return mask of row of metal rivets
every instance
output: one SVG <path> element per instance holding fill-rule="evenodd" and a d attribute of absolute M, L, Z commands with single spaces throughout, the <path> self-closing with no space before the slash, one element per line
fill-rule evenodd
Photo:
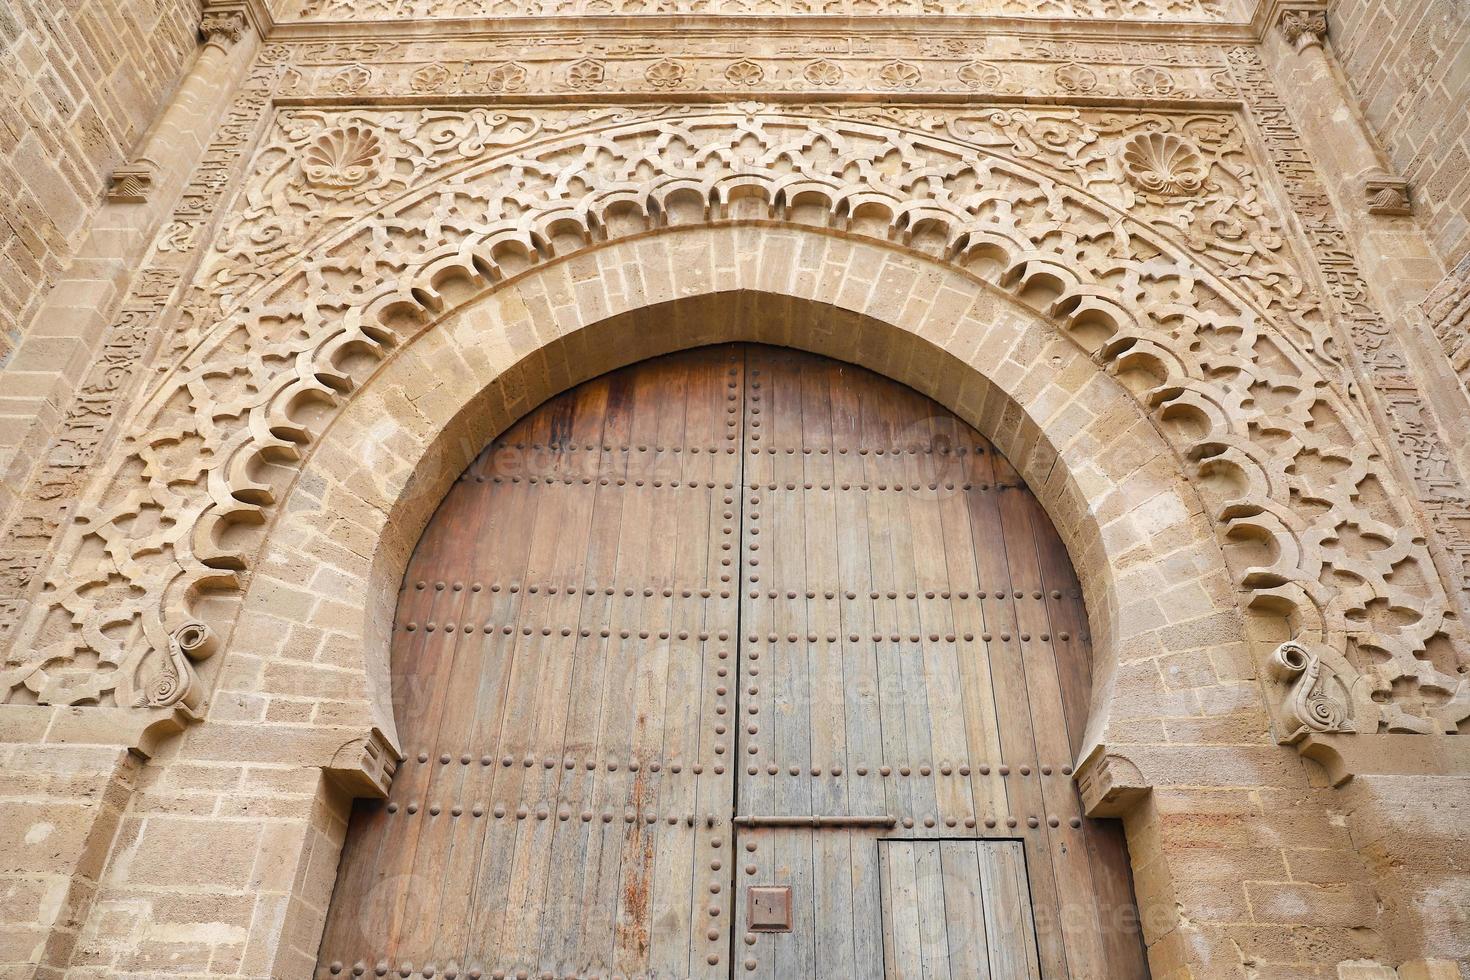
<path fill-rule="evenodd" d="M 646 586 L 640 590 L 630 586 L 619 588 L 611 586 L 597 587 L 559 586 L 552 584 L 534 584 L 527 586 L 517 583 L 506 585 L 492 582 L 489 588 L 492 594 L 504 590 L 511 594 L 518 594 L 523 590 L 529 594 L 544 592 L 549 595 L 563 594 L 570 595 L 582 594 L 588 596 L 600 594 L 611 596 L 621 593 L 625 597 L 632 597 L 640 592 L 645 597 L 651 598 L 657 595 L 666 598 L 675 598 L 675 590 L 670 587 L 655 588 Z M 677 591 L 679 598 L 693 598 L 696 594 L 701 598 L 709 598 L 713 592 L 707 588 L 697 590 L 684 588 Z M 462 582 L 435 581 L 432 587 L 437 591 L 443 591 L 448 586 L 454 591 L 461 591 L 465 588 Z M 471 582 L 470 590 L 477 593 L 485 590 L 482 582 Z M 415 581 L 414 588 L 421 591 L 429 587 L 426 580 Z"/>
<path fill-rule="evenodd" d="M 1032 775 L 1033 767 L 1022 765 L 1013 769 L 1008 765 L 993 767 L 988 764 L 982 764 L 973 768 L 969 765 L 953 766 L 946 763 L 936 769 L 943 776 L 957 774 L 962 777 L 969 777 L 974 771 L 982 776 L 989 776 L 993 772 L 1000 776 L 1009 776 L 1014 772 L 1022 777 Z M 763 767 L 766 774 L 775 775 L 783 771 L 791 776 L 800 776 L 804 770 L 814 777 L 823 775 L 842 776 L 845 770 L 842 765 L 819 766 L 808 766 L 804 764 L 780 764 L 772 762 Z M 883 765 L 876 770 L 877 775 L 885 778 L 895 775 L 908 778 L 916 771 L 920 777 L 928 777 L 936 771 L 930 764 L 925 763 L 915 767 L 908 765 L 897 766 Z M 872 770 L 866 764 L 858 764 L 852 771 L 858 776 L 867 776 Z M 1051 765 L 1039 767 L 1041 775 L 1050 776 L 1055 771 Z M 1072 766 L 1064 766 L 1059 769 L 1062 775 L 1071 776 Z M 757 775 L 760 767 L 752 766 L 747 769 L 748 774 Z"/>
<path fill-rule="evenodd" d="M 936 766 L 926 762 L 915 766 L 906 764 L 895 767 L 887 764 L 878 767 L 877 774 L 886 777 L 896 774 L 906 777 L 917 771 L 919 775 L 927 777 L 937 770 L 942 775 L 970 776 L 973 771 L 985 777 L 993 772 L 1008 777 L 1013 771 L 1022 776 L 1030 776 L 1034 767 L 1026 763 L 1013 768 L 1008 764 L 993 765 L 984 763 L 975 766 L 943 762 Z M 616 772 L 621 768 L 634 773 L 644 768 L 656 774 L 666 768 L 674 774 L 682 773 L 682 762 L 623 760 L 616 758 L 578 760 L 571 757 L 562 758 L 544 757 L 539 760 L 540 767 L 550 770 L 560 767 L 568 771 L 580 768 L 590 771 L 606 768 L 608 772 Z M 441 766 L 455 762 L 467 766 L 476 761 L 482 766 L 492 766 L 496 760 L 491 755 L 483 754 L 476 759 L 471 753 L 463 752 L 457 755 L 445 752 L 433 757 L 426 750 L 416 754 L 417 763 L 428 764 L 434 757 Z M 840 764 L 828 766 L 810 766 L 810 775 L 818 776 L 826 772 L 839 777 L 844 771 Z M 766 765 L 767 773 L 774 774 L 784 767 L 792 776 L 798 775 L 805 765 L 792 764 L 781 766 L 773 762 Z M 1069 777 L 1073 770 L 1069 764 L 1058 767 L 1043 765 L 1038 768 L 1041 775 L 1049 776 L 1056 772 Z M 532 768 L 538 765 L 538 759 L 530 754 L 519 759 L 522 768 Z M 514 766 L 517 760 L 508 754 L 499 758 L 500 766 L 507 768 Z M 853 769 L 857 776 L 866 776 L 871 770 L 867 764 L 859 764 Z M 702 763 L 694 763 L 690 769 L 696 776 L 703 773 Z M 723 725 L 717 725 L 717 734 L 724 734 Z"/>
<path fill-rule="evenodd" d="M 693 813 L 659 815 L 655 812 L 607 809 L 598 812 L 584 809 L 577 814 L 581 823 L 590 823 L 596 819 L 605 824 L 611 824 L 620 817 L 624 824 L 642 823 L 649 826 L 661 825 L 694 827 L 702 819 Z M 476 803 L 467 810 L 457 803 L 448 809 L 449 816 L 460 817 L 466 812 L 476 819 L 489 813 L 492 818 L 523 820 L 533 818 L 544 821 L 554 816 L 561 822 L 569 822 L 574 814 L 568 807 L 561 807 L 554 813 L 544 805 L 533 810 L 522 803 L 513 810 L 504 804 L 497 804 L 488 810 L 484 804 Z M 1016 816 L 978 818 L 971 814 L 963 817 L 926 815 L 917 821 L 914 817 L 904 817 L 899 822 L 905 829 L 913 829 L 918 822 L 930 830 L 942 823 L 951 829 L 961 825 L 972 830 L 979 824 L 990 830 L 1002 825 L 1012 829 L 1017 828 L 1023 821 Z M 430 816 L 438 816 L 445 812 L 442 804 L 434 803 L 425 807 L 417 800 L 401 806 L 396 801 L 386 806 L 387 813 L 396 814 L 401 810 L 412 816 L 424 810 Z M 1038 829 L 1043 821 L 1035 815 L 1025 817 L 1024 824 L 1031 829 Z M 1062 819 L 1053 815 L 1046 818 L 1047 825 L 1054 829 L 1061 827 Z M 1068 827 L 1078 830 L 1082 825 L 1079 816 L 1067 819 Z M 707 826 L 714 826 L 719 822 L 714 815 L 705 815 L 702 822 Z"/>
<path fill-rule="evenodd" d="M 621 595 L 631 597 L 641 592 L 642 596 L 672 598 L 712 597 L 713 592 L 707 588 L 698 589 L 644 586 L 640 589 L 631 587 L 559 585 L 547 583 L 542 584 L 502 583 L 495 582 L 487 586 L 492 593 L 500 592 L 557 595 Z M 793 590 L 768 590 L 763 593 L 751 593 L 752 598 L 758 597 L 795 599 L 799 598 L 816 599 L 819 594 L 826 599 L 836 598 L 838 591 L 831 589 L 820 590 L 808 589 L 803 593 Z M 974 599 L 1027 599 L 1027 592 L 977 589 L 974 593 Z M 923 594 L 926 599 L 970 599 L 971 591 L 927 590 Z M 464 582 L 439 580 L 432 583 L 433 590 L 443 591 L 447 588 L 457 592 L 465 588 Z M 869 599 L 897 599 L 901 596 L 895 589 L 884 592 L 871 591 L 866 594 Z M 421 592 L 431 586 L 428 580 L 416 580 L 413 587 Z M 487 588 L 482 582 L 471 582 L 470 591 L 478 593 Z M 1040 600 L 1047 596 L 1041 590 L 1032 590 L 1028 598 Z M 859 594 L 851 589 L 842 593 L 847 600 L 857 599 Z M 1059 589 L 1048 592 L 1051 599 L 1061 599 L 1065 596 Z M 902 597 L 911 600 L 918 598 L 916 590 L 907 590 Z M 1078 590 L 1069 590 L 1067 598 L 1081 598 Z"/>
<path fill-rule="evenodd" d="M 518 631 L 513 625 L 497 626 L 491 623 L 479 625 L 462 623 L 462 630 L 466 634 L 479 630 L 487 634 L 499 631 L 504 635 L 510 635 Z M 538 633 L 543 636 L 550 636 L 554 631 L 565 638 L 575 632 L 572 627 L 557 627 L 545 626 L 538 628 L 527 626 L 519 628 L 520 635 L 528 636 Z M 461 624 L 451 621 L 441 624 L 430 621 L 422 625 L 425 632 L 454 632 L 461 628 Z M 630 638 L 635 634 L 633 630 L 623 629 L 615 632 L 622 639 Z M 574 630 L 582 638 L 591 637 L 593 631 L 586 627 Z M 691 639 L 690 631 L 684 630 L 672 634 L 679 640 Z M 638 630 L 635 635 L 640 639 L 649 639 L 654 633 L 648 630 Z M 420 628 L 417 622 L 410 622 L 403 627 L 408 632 L 415 632 Z M 663 630 L 657 632 L 657 639 L 670 639 L 671 631 Z M 701 631 L 694 638 L 699 641 L 710 640 L 710 634 Z M 604 638 L 610 637 L 614 631 L 600 628 L 598 635 Z"/>
<path fill-rule="evenodd" d="M 784 489 L 788 491 L 820 489 L 824 491 L 841 490 L 910 492 L 919 491 L 973 491 L 988 492 L 992 490 L 1015 489 L 1013 485 L 982 483 L 896 483 L 812 481 L 764 482 L 755 481 L 743 484 L 744 489 L 775 491 Z"/>
<path fill-rule="evenodd" d="M 810 633 L 803 635 L 785 634 L 784 643 L 796 643 L 839 642 L 839 637 L 834 634 L 821 635 Z M 922 641 L 922 634 L 887 634 L 874 633 L 870 635 L 871 642 L 881 642 L 886 639 L 890 642 L 904 642 L 917 643 Z M 929 633 L 926 638 L 931 642 L 954 642 L 959 638 L 966 642 L 974 641 L 975 634 L 966 632 L 960 635 Z M 781 642 L 783 638 L 773 633 L 767 635 L 765 642 L 773 644 Z M 978 635 L 983 642 L 991 642 L 995 637 L 991 632 L 984 632 Z M 846 641 L 854 643 L 861 642 L 859 634 L 847 634 Z M 1001 632 L 998 638 L 1003 642 L 1009 642 L 1012 638 L 1010 632 Z M 1058 634 L 1058 639 L 1065 641 L 1070 640 L 1070 633 L 1064 631 Z M 1021 633 L 1018 638 L 1023 642 L 1031 641 L 1031 633 Z M 1050 634 L 1043 633 L 1038 636 L 1039 641 L 1050 641 Z M 761 642 L 759 638 L 753 635 L 748 638 L 748 642 L 753 644 Z"/>
<path fill-rule="evenodd" d="M 674 446 L 639 444 L 641 445 L 613 444 L 572 444 L 510 443 L 494 442 L 489 448 L 493 450 L 521 450 L 559 452 L 667 452 L 679 453 L 683 452 L 716 454 L 725 451 L 717 447 L 707 447 L 700 445 L 682 445 Z"/>
<path fill-rule="evenodd" d="M 636 487 L 650 486 L 656 488 L 717 489 L 733 489 L 733 483 L 729 482 L 718 484 L 714 481 L 653 479 L 617 477 L 591 477 L 513 476 L 488 478 L 490 482 L 518 484 L 524 480 L 529 484 L 589 485 L 596 481 L 599 486 L 614 486 L 623 487 L 630 484 Z M 475 482 L 486 483 L 487 477 L 477 476 Z"/>
<path fill-rule="evenodd" d="M 461 974 L 460 968 L 452 964 L 442 969 L 431 963 L 417 968 L 410 962 L 405 962 L 396 968 L 384 961 L 378 961 L 370 970 L 374 977 L 396 976 L 400 978 L 419 976 L 426 978 L 441 977 L 445 980 L 458 980 L 462 976 L 467 980 L 481 980 L 487 976 L 491 980 L 568 980 L 602 980 L 601 975 L 557 974 L 550 971 L 533 972 L 526 969 L 512 970 L 497 969 L 486 974 L 481 967 L 473 967 Z M 370 971 L 364 961 L 358 961 L 348 968 L 340 961 L 333 961 L 328 968 L 329 974 L 335 976 L 347 972 L 356 977 L 364 976 Z M 613 975 L 610 980 L 625 980 L 622 975 Z M 633 980 L 632 974 L 626 980 Z"/>
<path fill-rule="evenodd" d="M 707 826 L 715 826 L 719 821 L 714 815 L 708 814 L 703 817 L 690 813 L 660 815 L 655 812 L 640 812 L 629 810 L 603 809 L 600 813 L 585 809 L 579 812 L 580 822 L 589 823 L 600 817 L 602 823 L 611 823 L 620 817 L 625 824 L 641 822 L 648 825 L 666 824 L 673 827 L 681 823 L 690 827 L 701 821 Z M 530 818 L 546 820 L 554 815 L 560 821 L 569 821 L 573 814 L 569 808 L 561 807 L 554 813 L 544 805 L 533 810 L 521 803 L 513 811 L 505 804 L 496 804 L 487 811 L 484 804 L 476 803 L 467 810 L 472 817 L 479 818 L 488 813 L 495 819 L 513 818 L 520 821 Z M 420 801 L 414 801 L 401 805 L 397 801 L 388 803 L 386 809 L 389 814 L 397 814 L 401 809 L 411 816 L 425 809 Z M 431 816 L 438 816 L 445 811 L 441 803 L 431 803 L 425 811 Z M 447 812 L 454 817 L 462 816 L 466 811 L 462 805 L 454 804 Z"/>
<path fill-rule="evenodd" d="M 647 445 L 578 444 L 502 443 L 491 443 L 491 449 L 508 449 L 559 452 L 563 451 L 606 452 L 663 452 L 720 453 L 719 447 Z M 926 448 L 914 446 L 858 447 L 845 446 L 834 448 L 839 455 L 855 451 L 861 455 L 937 455 L 944 456 L 953 455 L 986 454 L 989 450 L 984 446 L 958 447 Z M 834 447 L 811 447 L 803 446 L 798 449 L 804 454 L 829 454 Z M 760 396 L 754 396 L 750 414 L 758 419 L 761 411 L 757 404 Z M 739 410 L 727 407 L 727 413 L 733 414 Z M 756 420 L 757 429 L 761 424 Z"/>
<path fill-rule="evenodd" d="M 480 629 L 485 635 L 498 631 L 503 635 L 512 635 L 518 631 L 514 626 L 487 623 L 482 625 L 460 624 L 450 621 L 440 625 L 430 620 L 421 627 L 428 633 L 439 631 L 450 633 L 460 630 L 467 635 Z M 809 633 L 802 636 L 787 634 L 784 639 L 786 643 L 838 643 L 840 638 L 835 634 L 818 635 Z M 574 631 L 572 627 L 542 627 L 538 629 L 527 626 L 519 629 L 520 635 L 529 636 L 539 632 L 540 636 L 551 636 L 554 632 L 563 637 L 570 637 Z M 952 643 L 959 639 L 969 643 L 975 639 L 975 634 L 967 632 L 961 634 L 926 634 L 930 642 L 944 641 Z M 690 632 L 661 630 L 656 635 L 659 640 L 674 638 L 685 641 L 691 638 Z M 903 635 L 894 633 L 885 637 L 890 642 L 903 642 L 918 643 L 923 640 L 920 634 Z M 626 628 L 616 631 L 616 635 L 623 639 L 633 638 L 635 632 Z M 652 630 L 638 630 L 635 637 L 648 640 L 655 635 Z M 586 627 L 574 630 L 580 637 L 589 639 L 593 631 Z M 419 630 L 419 623 L 409 622 L 402 627 L 409 633 Z M 614 631 L 600 628 L 596 634 L 602 638 L 610 638 Z M 991 642 L 995 637 L 989 631 L 979 634 L 982 642 Z M 860 634 L 852 633 L 846 637 L 846 642 L 857 643 L 861 641 Z M 711 634 L 701 632 L 693 636 L 698 641 L 708 641 Z M 774 644 L 782 641 L 776 634 L 769 634 L 765 642 Z M 884 634 L 874 633 L 870 635 L 871 642 L 883 642 Z M 1008 631 L 999 634 L 999 641 L 1009 642 L 1012 636 Z M 1060 641 L 1070 640 L 1070 633 L 1063 631 L 1057 635 Z M 1020 633 L 1020 642 L 1030 642 L 1030 633 Z M 1042 633 L 1037 638 L 1043 642 L 1050 641 L 1050 634 Z M 748 638 L 751 644 L 760 642 L 756 636 Z"/>
<path fill-rule="evenodd" d="M 380 960 L 371 970 L 373 977 L 397 976 L 403 978 L 418 976 L 429 978 L 441 977 L 445 980 L 458 980 L 462 976 L 468 980 L 480 980 L 487 977 L 491 980 L 605 980 L 601 975 L 557 974 L 550 971 L 535 972 L 525 969 L 512 970 L 497 969 L 486 974 L 481 967 L 471 968 L 462 974 L 457 966 L 451 965 L 441 969 L 432 963 L 418 968 L 407 961 L 396 968 Z M 337 976 L 345 971 L 354 976 L 365 976 L 370 970 L 362 960 L 349 967 L 345 966 L 339 961 L 333 961 L 328 968 L 330 975 Z M 612 974 L 606 980 L 643 980 L 644 975 L 630 975 Z M 714 965 L 720 963 L 720 954 L 712 953 L 705 958 L 709 964 Z M 747 964 L 755 962 L 747 959 Z"/>

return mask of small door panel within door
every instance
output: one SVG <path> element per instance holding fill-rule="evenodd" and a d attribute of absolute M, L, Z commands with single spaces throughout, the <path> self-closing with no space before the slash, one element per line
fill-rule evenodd
<path fill-rule="evenodd" d="M 883 840 L 879 847 L 884 975 L 889 980 L 1038 980 L 1041 976 L 1023 843 L 1016 840 Z"/>
<path fill-rule="evenodd" d="M 458 480 L 421 536 L 399 595 L 392 650 L 395 714 L 406 757 L 385 800 L 357 802 L 321 947 L 318 976 L 447 976 L 877 978 L 886 975 L 973 976 L 1127 980 L 1147 976 L 1119 827 L 1083 818 L 1071 768 L 1085 721 L 1091 657 L 1079 587 L 1054 528 L 1015 470 L 973 429 L 918 393 L 856 367 L 793 350 L 736 344 L 656 358 L 592 380 L 545 403 L 495 440 Z M 753 928 L 750 887 L 790 888 L 789 926 Z"/>

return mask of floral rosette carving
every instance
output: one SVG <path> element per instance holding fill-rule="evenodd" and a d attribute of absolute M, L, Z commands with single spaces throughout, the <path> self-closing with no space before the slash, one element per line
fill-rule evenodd
<path fill-rule="evenodd" d="M 661 89 L 672 89 L 683 85 L 687 69 L 681 63 L 668 59 L 662 59 L 649 66 L 645 72 L 645 78 L 653 87 Z"/>
<path fill-rule="evenodd" d="M 920 69 L 910 63 L 899 61 L 893 61 L 883 65 L 878 69 L 877 76 L 878 80 L 883 86 L 893 89 L 907 89 L 915 87 L 921 79 Z"/>
<path fill-rule="evenodd" d="M 1057 68 L 1055 76 L 1059 85 L 1064 89 L 1071 92 L 1084 92 L 1093 90 L 1097 85 L 1098 80 L 1095 71 L 1083 65 L 1075 63 L 1068 63 Z"/>
<path fill-rule="evenodd" d="M 495 94 L 518 91 L 524 88 L 527 80 L 527 70 L 522 66 L 513 62 L 507 62 L 493 66 L 487 73 L 484 82 L 485 90 Z"/>
<path fill-rule="evenodd" d="M 447 68 L 440 64 L 431 64 L 417 68 L 410 76 L 409 83 L 414 92 L 433 93 L 442 91 L 449 81 L 451 74 Z"/>
<path fill-rule="evenodd" d="M 341 69 L 332 76 L 328 84 L 329 90 L 335 94 L 344 95 L 351 95 L 362 91 L 372 79 L 372 74 L 370 70 L 360 65 L 352 65 Z"/>
<path fill-rule="evenodd" d="M 748 59 L 742 59 L 731 64 L 725 71 L 725 77 L 732 85 L 747 87 L 759 84 L 765 78 L 765 70 L 760 64 Z"/>
<path fill-rule="evenodd" d="M 844 76 L 843 70 L 838 64 L 826 59 L 819 59 L 806 64 L 803 69 L 803 77 L 810 84 L 823 87 L 830 87 L 839 84 Z"/>
<path fill-rule="evenodd" d="M 1001 70 L 995 65 L 985 62 L 970 62 L 960 67 L 957 73 L 959 80 L 972 89 L 985 90 L 994 90 L 1000 87 L 1003 77 Z"/>
<path fill-rule="evenodd" d="M 567 80 L 572 87 L 583 90 L 588 90 L 598 88 L 603 84 L 605 77 L 605 68 L 602 62 L 592 59 L 582 59 L 570 65 L 567 70 Z"/>
<path fill-rule="evenodd" d="M 1153 66 L 1142 66 L 1130 72 L 1129 79 L 1132 85 L 1139 93 L 1150 96 L 1160 96 L 1167 95 L 1174 90 L 1175 85 L 1173 76 L 1165 69 Z"/>

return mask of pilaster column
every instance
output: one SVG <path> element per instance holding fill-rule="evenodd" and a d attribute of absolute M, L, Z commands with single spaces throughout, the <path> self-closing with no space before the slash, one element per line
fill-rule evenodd
<path fill-rule="evenodd" d="M 1262 57 L 1296 123 L 1309 156 L 1333 204 L 1368 289 L 1367 301 L 1381 311 L 1388 326 L 1398 335 L 1412 379 L 1438 421 L 1441 436 L 1460 472 L 1470 473 L 1470 403 L 1422 305 L 1447 272 L 1412 210 L 1413 191 L 1392 173 L 1390 162 L 1360 111 L 1353 92 L 1330 51 L 1330 21 L 1323 9 L 1286 9 L 1261 43 Z M 1314 233 L 1307 216 L 1299 215 L 1309 239 Z"/>
<path fill-rule="evenodd" d="M 210 5 L 199 25 L 202 42 L 169 103 L 143 138 L 133 159 L 114 173 L 112 187 L 66 273 L 52 289 L 4 370 L 0 403 L 0 526 L 4 525 L 39 466 L 86 371 L 95 362 L 103 336 L 157 232 L 178 202 L 190 174 L 203 158 L 212 133 L 220 123 L 259 46 L 260 35 L 243 7 L 223 9 Z"/>

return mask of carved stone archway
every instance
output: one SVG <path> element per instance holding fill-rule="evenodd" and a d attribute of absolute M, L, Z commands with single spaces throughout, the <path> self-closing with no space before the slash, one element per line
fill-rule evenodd
<path fill-rule="evenodd" d="M 752 340 L 796 347 L 855 362 L 919 389 L 979 428 L 1017 467 L 1060 528 L 1084 586 L 1094 638 L 1093 693 L 1082 773 L 1084 800 L 1097 814 L 1120 815 L 1143 797 L 1155 771 L 1172 780 L 1196 777 L 1168 770 L 1166 746 L 1129 747 L 1125 758 L 1109 748 L 1139 720 L 1169 713 L 1174 694 L 1150 682 L 1158 658 L 1183 650 L 1265 657 L 1275 640 L 1274 619 L 1247 613 L 1198 495 L 1184 476 L 1184 463 L 1120 384 L 1035 310 L 953 268 L 893 248 L 803 229 L 728 225 L 663 231 L 591 250 L 581 257 L 546 262 L 497 289 L 462 298 L 397 351 L 320 434 L 289 496 L 281 502 L 228 646 L 244 670 L 228 672 L 215 697 L 298 701 L 314 719 L 289 734 L 275 727 L 272 758 L 323 767 L 335 784 L 362 795 L 392 771 L 395 736 L 387 656 L 392 616 L 408 555 L 448 487 L 487 442 L 542 401 L 590 377 L 658 354 L 729 340 Z M 325 876 L 304 883 L 291 908 L 290 934 L 315 934 L 332 884 Z M 186 735 L 183 753 L 209 752 L 239 727 L 213 719 Z M 1148 597 L 1169 592 L 1178 599 L 1164 619 Z M 342 799 L 324 788 L 320 809 L 342 813 Z"/>
<path fill-rule="evenodd" d="M 20 628 L 5 677 L 12 694 L 49 704 L 115 704 L 172 713 L 202 701 L 193 666 L 234 620 L 239 593 L 295 479 L 295 470 L 374 366 L 457 306 L 487 291 L 498 296 L 547 259 L 566 259 L 562 290 L 504 318 L 506 342 L 523 351 L 576 303 L 618 304 L 581 293 L 648 300 L 639 242 L 661 227 L 761 225 L 762 233 L 709 269 L 681 264 L 668 294 L 720 287 L 716 274 L 788 239 L 771 228 L 815 228 L 804 240 L 883 243 L 846 288 L 866 296 L 911 295 L 913 276 L 958 275 L 960 284 L 926 304 L 952 327 L 986 284 L 1041 312 L 1093 373 L 1112 372 L 1180 460 L 1248 604 L 1309 645 L 1336 708 L 1322 716 L 1289 711 L 1286 726 L 1415 731 L 1453 730 L 1470 710 L 1470 683 L 1448 674 L 1450 606 L 1411 507 L 1400 497 L 1322 309 L 1306 302 L 1242 138 L 1228 115 L 1156 113 L 1120 118 L 1077 110 L 847 111 L 683 108 L 518 114 L 478 110 L 412 113 L 299 111 L 282 115 L 280 137 L 259 153 L 251 189 L 205 266 L 199 286 L 218 298 L 196 332 L 180 337 L 176 366 L 159 379 L 62 539 L 42 596 Z M 593 274 L 611 242 L 627 242 L 635 258 Z M 858 298 L 827 290 L 813 297 L 858 309 Z M 796 269 L 794 252 L 771 263 L 784 276 Z M 982 323 L 954 342 L 981 344 Z M 880 321 L 915 314 L 877 307 Z"/>
<path fill-rule="evenodd" d="M 1057 522 L 1085 586 L 1097 649 L 1089 742 L 1105 742 L 1119 662 L 1157 655 L 1170 622 L 1156 620 L 1129 595 L 1195 585 L 1201 600 L 1179 606 L 1180 621 L 1214 618 L 1215 643 L 1245 644 L 1246 620 L 1201 501 L 1183 476 L 1181 461 L 1119 385 L 1034 311 L 936 262 L 809 231 L 724 227 L 670 231 L 593 251 L 584 259 L 548 263 L 499 291 L 445 315 L 397 354 L 323 434 L 268 540 L 230 648 L 270 659 L 271 647 L 253 648 L 252 638 L 284 638 L 299 626 L 325 626 L 310 611 L 293 622 L 280 616 L 281 595 L 312 595 L 330 577 L 334 596 L 361 596 L 335 644 L 362 657 L 347 662 L 362 732 L 375 725 L 393 741 L 386 654 L 393 605 L 408 555 L 449 484 L 499 431 L 554 394 L 616 367 L 672 351 L 733 339 L 794 346 L 857 363 L 928 394 L 981 430 L 1015 464 Z M 618 276 L 636 267 L 642 283 L 636 292 L 618 288 Z M 571 301 L 550 315 L 537 317 L 556 296 Z M 1153 709 L 1135 702 L 1120 722 Z M 577 298 L 578 281 L 597 284 Z M 698 268 L 697 282 L 679 275 Z"/>

